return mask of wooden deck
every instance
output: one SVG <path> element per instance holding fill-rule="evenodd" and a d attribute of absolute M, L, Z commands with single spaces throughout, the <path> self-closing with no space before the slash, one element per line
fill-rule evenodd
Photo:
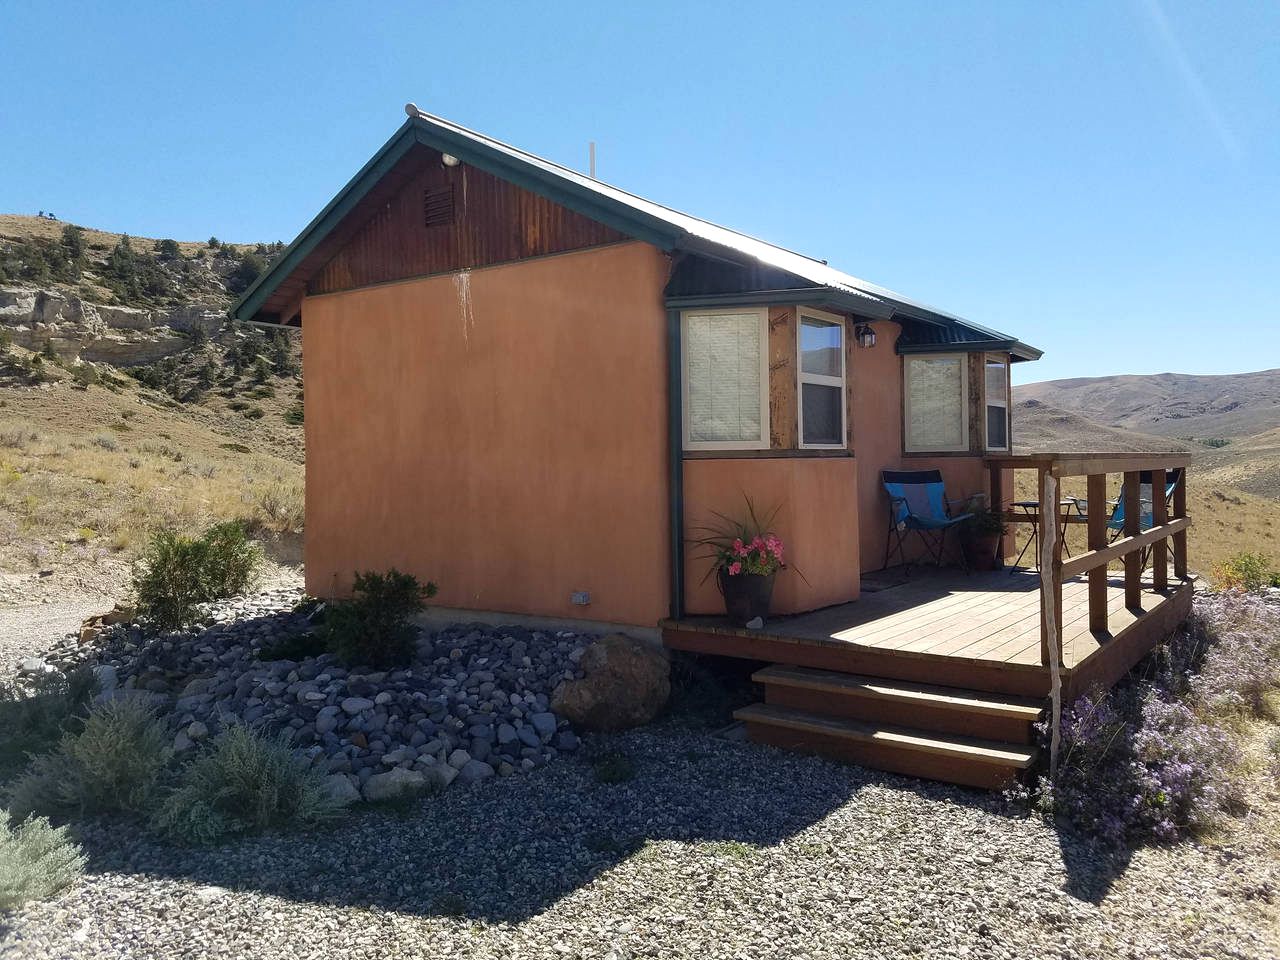
<path fill-rule="evenodd" d="M 991 503 L 1006 505 L 1002 487 L 1007 470 L 1035 470 L 1042 504 L 1060 504 L 1059 482 L 1062 477 L 1087 476 L 1087 551 L 1066 557 L 1059 510 L 1039 510 L 1034 517 L 1041 573 L 1024 571 L 971 574 L 925 568 L 882 575 L 865 584 L 859 601 L 801 615 L 775 618 L 758 630 L 737 629 L 719 617 L 683 617 L 662 623 L 664 643 L 674 649 L 772 662 L 752 677 L 763 689 L 763 701 L 734 712 L 754 742 L 856 762 L 873 768 L 996 790 L 1027 774 L 1037 761 L 1036 726 L 1042 715 L 1057 730 L 1062 705 L 1095 685 L 1112 686 L 1189 614 L 1195 581 L 1187 573 L 1185 454 L 1093 455 L 1042 454 L 988 458 Z M 1122 472 L 1122 531 L 1108 530 L 1120 507 L 1106 499 L 1108 473 Z M 1164 494 L 1142 497 L 1143 488 Z M 1009 524 L 1028 518 L 1008 515 Z M 1122 562 L 1122 575 L 1109 569 Z"/>
<path fill-rule="evenodd" d="M 975 573 L 918 569 L 892 583 L 868 581 L 860 600 L 801 615 L 771 619 L 761 631 L 733 628 L 723 617 L 690 617 L 662 623 L 664 642 L 670 648 L 1012 694 L 1045 696 L 1049 688 L 1049 670 L 1041 664 L 1040 578 L 1034 571 Z M 1062 646 L 1065 689 L 1070 696 L 1096 683 L 1112 684 L 1187 615 L 1194 581 L 1171 581 L 1167 590 L 1155 592 L 1150 576 L 1144 578 L 1139 610 L 1126 607 L 1123 577 L 1107 580 L 1108 633 L 1089 630 L 1088 582 L 1083 576 L 1063 582 Z"/>

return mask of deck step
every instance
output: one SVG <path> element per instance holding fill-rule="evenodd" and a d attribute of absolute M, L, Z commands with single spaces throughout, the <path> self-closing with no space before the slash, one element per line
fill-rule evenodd
<path fill-rule="evenodd" d="M 797 709 L 810 713 L 920 729 L 928 731 L 1020 744 L 1034 743 L 1034 723 L 1040 719 L 1045 702 L 1032 698 L 786 665 L 776 665 L 757 671 L 751 679 L 764 685 L 766 704 Z"/>
<path fill-rule="evenodd" d="M 872 768 L 985 789 L 999 789 L 1014 783 L 1019 773 L 1034 763 L 1035 749 L 1029 746 L 955 735 L 932 733 L 915 728 L 834 717 L 768 704 L 755 704 L 735 711 L 734 718 L 744 723 L 752 741 L 856 763 Z"/>

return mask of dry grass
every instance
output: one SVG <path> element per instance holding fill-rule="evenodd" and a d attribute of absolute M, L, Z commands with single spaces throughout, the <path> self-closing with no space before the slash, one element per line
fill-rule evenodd
<path fill-rule="evenodd" d="M 247 518 L 262 532 L 283 533 L 300 528 L 303 473 L 299 439 L 293 445 L 277 443 L 275 433 L 291 429 L 278 419 L 274 429 L 246 430 L 243 422 L 204 408 L 168 404 L 158 394 L 130 389 L 117 394 L 96 386 L 83 390 L 61 381 L 38 388 L 0 388 L 0 569 L 19 572 L 73 565 L 92 568 L 130 560 L 155 525 L 171 524 L 182 530 L 198 529 L 217 519 Z"/>
<path fill-rule="evenodd" d="M 0 237 L 18 240 L 40 239 L 59 240 L 69 221 L 51 220 L 33 216 L 14 214 L 0 214 Z M 85 243 L 100 250 L 114 248 L 123 234 L 109 232 L 83 226 Z M 207 249 L 207 241 L 177 241 L 183 255 L 189 256 L 201 249 Z M 156 240 L 164 238 L 150 238 L 131 235 L 131 240 L 138 249 L 150 249 Z M 239 250 L 252 249 L 255 244 L 226 244 Z"/>
<path fill-rule="evenodd" d="M 1216 564 L 1239 552 L 1261 553 L 1280 563 L 1280 501 L 1251 494 L 1198 477 L 1193 466 L 1188 475 L 1187 508 L 1192 524 L 1188 537 L 1189 565 L 1193 572 L 1208 575 Z M 1037 499 L 1035 474 L 1031 471 L 1016 471 L 1015 476 L 1015 499 Z M 1068 525 L 1068 545 L 1074 554 L 1087 549 L 1084 525 Z M 1065 478 L 1061 487 L 1064 495 L 1085 497 L 1085 478 Z M 1119 496 L 1120 477 L 1111 476 L 1108 485 L 1108 496 L 1113 499 Z M 1026 525 L 1018 525 L 1019 547 L 1027 531 Z"/>

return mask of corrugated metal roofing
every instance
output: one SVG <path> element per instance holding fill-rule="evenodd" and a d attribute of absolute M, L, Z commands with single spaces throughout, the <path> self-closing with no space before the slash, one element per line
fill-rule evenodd
<path fill-rule="evenodd" d="M 1012 338 L 962 321 L 946 325 L 926 324 L 917 323 L 905 325 L 896 344 L 899 353 L 926 352 L 951 348 L 960 348 L 976 350 L 1011 351 L 1026 347 Z"/>
<path fill-rule="evenodd" d="M 863 303 L 869 315 L 923 321 L 910 327 L 937 325 L 947 329 L 956 324 L 992 335 L 991 339 L 1019 345 L 1023 359 L 1036 359 L 1041 353 L 1008 336 L 988 331 L 969 321 L 835 269 L 824 262 L 653 202 L 554 162 L 423 111 L 410 103 L 405 110 L 417 141 L 530 187 L 587 215 L 598 215 L 627 232 L 663 245 L 667 249 L 682 249 L 741 261 L 745 258 L 798 277 L 803 282 L 843 294 L 852 304 Z M 403 127 L 305 230 L 235 306 L 234 313 L 246 320 L 255 313 L 267 296 L 335 224 L 332 218 L 370 188 L 366 172 L 377 170 L 385 153 L 401 148 L 408 130 Z"/>

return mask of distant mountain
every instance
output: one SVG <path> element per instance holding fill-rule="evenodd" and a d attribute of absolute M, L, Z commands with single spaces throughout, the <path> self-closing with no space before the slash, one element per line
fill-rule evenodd
<path fill-rule="evenodd" d="M 1200 441 L 1249 437 L 1280 427 L 1280 368 L 1250 373 L 1209 376 L 1170 373 L 1144 376 L 1134 375 L 1056 380 L 1014 387 L 1016 401 L 1033 400 L 1107 427 L 1166 437 Z"/>
<path fill-rule="evenodd" d="M 1191 450 L 1193 445 L 1185 441 L 1155 436 L 1121 428 L 1105 426 L 1082 416 L 1050 405 L 1038 399 L 1016 399 L 1012 418 L 1015 453 L 1050 452 L 1158 452 Z M 1021 388 L 1015 388 L 1015 398 Z"/>

